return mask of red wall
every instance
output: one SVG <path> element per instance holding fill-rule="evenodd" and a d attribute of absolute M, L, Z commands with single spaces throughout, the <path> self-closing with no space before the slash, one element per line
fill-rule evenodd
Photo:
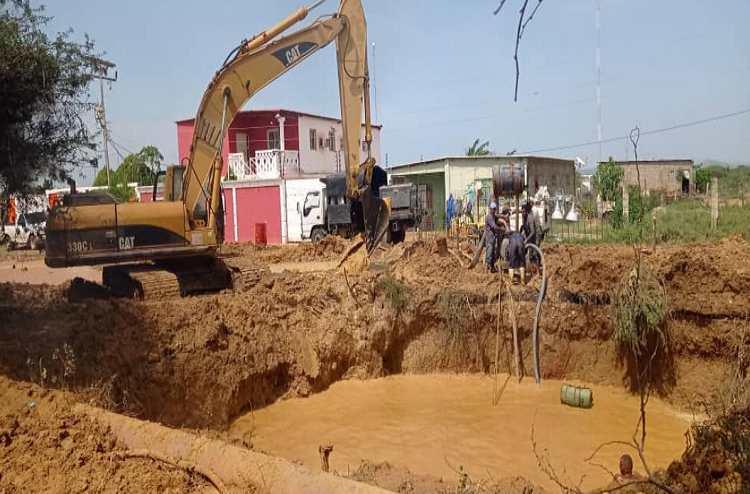
<path fill-rule="evenodd" d="M 237 241 L 234 236 L 234 206 L 232 193 L 232 189 L 227 188 L 222 190 L 224 198 L 225 216 L 225 242 L 229 243 Z"/>
<path fill-rule="evenodd" d="M 178 155 L 178 164 L 183 164 L 183 159 L 185 162 L 189 156 L 189 152 L 192 141 L 194 125 L 194 120 L 192 119 L 187 121 L 177 122 Z"/>
<path fill-rule="evenodd" d="M 237 152 L 237 133 L 244 133 L 248 135 L 248 157 L 254 157 L 256 151 L 268 149 L 267 136 L 267 129 L 278 129 L 278 122 L 275 117 L 279 113 L 275 111 L 246 111 L 238 114 L 225 135 L 223 156 L 224 160 L 223 176 L 228 172 L 228 154 Z M 194 123 L 194 119 L 177 122 L 178 158 L 180 164 L 184 164 L 189 156 L 190 147 L 192 143 Z M 280 112 L 286 118 L 284 126 L 285 134 L 285 148 L 289 150 L 300 150 L 298 118 L 294 113 Z"/>
<path fill-rule="evenodd" d="M 256 151 L 268 149 L 267 134 L 268 129 L 277 129 L 279 125 L 275 117 L 279 113 L 274 111 L 253 111 L 239 113 L 229 128 L 229 148 L 232 153 L 237 152 L 237 133 L 243 133 L 248 135 L 248 151 L 249 157 L 254 157 Z M 298 116 L 284 112 L 279 112 L 286 118 L 284 126 L 285 134 L 285 148 L 289 150 L 299 150 L 298 125 Z"/>
<path fill-rule="evenodd" d="M 177 122 L 178 146 L 178 156 L 179 164 L 186 166 L 193 137 L 194 129 L 194 119 Z M 228 152 L 234 152 L 229 150 L 229 133 L 226 133 L 224 139 L 222 156 L 224 161 L 222 175 L 225 176 L 228 170 Z"/>
<path fill-rule="evenodd" d="M 267 240 L 269 244 L 282 244 L 280 200 L 280 193 L 279 186 L 264 186 L 262 187 L 241 187 L 236 189 L 237 201 L 240 208 L 238 212 L 238 240 L 234 235 L 234 206 L 232 188 L 226 188 L 222 190 L 224 198 L 225 214 L 225 242 L 255 242 L 255 223 L 267 223 Z M 141 192 L 140 202 L 152 202 L 152 192 Z"/>
<path fill-rule="evenodd" d="M 272 186 L 236 188 L 238 225 L 238 240 L 242 242 L 255 241 L 255 223 L 266 223 L 267 235 L 267 243 L 272 244 L 282 244 L 280 196 L 279 185 Z M 230 195 L 232 190 L 227 189 Z"/>

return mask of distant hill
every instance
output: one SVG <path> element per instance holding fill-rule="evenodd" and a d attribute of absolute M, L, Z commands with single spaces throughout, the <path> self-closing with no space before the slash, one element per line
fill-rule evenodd
<path fill-rule="evenodd" d="M 707 159 L 699 160 L 695 159 L 693 163 L 700 164 L 707 167 L 710 166 L 714 166 L 728 168 L 734 168 L 748 164 L 749 163 L 739 163 L 735 162 L 733 163 L 712 159 Z"/>

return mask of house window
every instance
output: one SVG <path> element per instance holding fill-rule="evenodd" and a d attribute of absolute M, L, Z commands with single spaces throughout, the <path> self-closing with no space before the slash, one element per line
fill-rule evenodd
<path fill-rule="evenodd" d="M 273 129 L 267 129 L 267 149 L 280 149 L 280 130 L 277 128 Z"/>
<path fill-rule="evenodd" d="M 345 144 L 343 136 L 339 141 L 339 149 L 343 150 L 345 148 Z"/>
<path fill-rule="evenodd" d="M 674 170 L 671 170 L 669 173 L 669 180 L 673 182 L 676 180 L 676 174 Z"/>
<path fill-rule="evenodd" d="M 319 137 L 318 140 L 318 146 L 320 150 L 323 150 L 324 148 L 324 141 L 323 137 Z"/>
<path fill-rule="evenodd" d="M 317 148 L 317 134 L 316 129 L 310 129 L 309 131 L 310 143 L 310 149 L 312 150 L 316 150 Z"/>
<path fill-rule="evenodd" d="M 336 143 L 335 134 L 334 130 L 329 132 L 329 137 L 328 142 L 329 146 L 328 147 L 329 151 L 334 152 L 336 151 Z"/>
<path fill-rule="evenodd" d="M 365 152 L 367 151 L 367 142 L 363 140 L 362 143 L 362 151 Z"/>

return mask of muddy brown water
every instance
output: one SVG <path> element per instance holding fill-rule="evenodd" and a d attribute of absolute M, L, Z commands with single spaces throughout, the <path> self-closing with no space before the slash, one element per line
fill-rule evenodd
<path fill-rule="evenodd" d="M 546 451 L 559 476 L 570 484 L 577 484 L 584 475 L 582 488 L 593 488 L 609 482 L 612 478 L 602 468 L 585 462 L 599 445 L 612 440 L 629 441 L 639 417 L 639 400 L 620 388 L 593 385 L 594 408 L 586 410 L 561 405 L 559 398 L 562 381 L 544 380 L 539 389 L 529 377 L 519 384 L 509 380 L 496 407 L 492 405 L 493 377 L 472 375 L 403 375 L 368 381 L 349 380 L 335 383 L 327 391 L 305 398 L 283 401 L 240 417 L 230 427 L 230 437 L 251 437 L 256 449 L 301 462 L 315 468 L 319 467 L 318 445 L 334 444 L 330 467 L 341 473 L 356 469 L 363 459 L 407 467 L 414 473 L 440 477 L 452 483 L 458 479 L 456 469 L 462 465 L 474 479 L 522 476 L 547 488 L 555 487 L 538 467 L 531 441 L 531 430 L 534 423 L 538 452 Z M 693 418 L 653 397 L 648 404 L 648 425 L 645 455 L 651 468 L 666 468 L 672 460 L 679 458 L 685 447 L 685 434 Z M 614 471 L 622 454 L 628 452 L 634 457 L 637 472 L 644 472 L 635 453 L 624 446 L 612 445 L 601 450 L 592 461 Z M 500 376 L 499 387 L 505 382 L 506 376 Z"/>

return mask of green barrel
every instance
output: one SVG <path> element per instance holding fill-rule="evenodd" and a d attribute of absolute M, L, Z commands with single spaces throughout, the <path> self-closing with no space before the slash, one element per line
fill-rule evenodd
<path fill-rule="evenodd" d="M 563 384 L 561 388 L 560 399 L 562 403 L 573 407 L 586 408 L 591 408 L 593 405 L 593 394 L 591 389 L 587 388 L 574 386 L 569 384 Z"/>

